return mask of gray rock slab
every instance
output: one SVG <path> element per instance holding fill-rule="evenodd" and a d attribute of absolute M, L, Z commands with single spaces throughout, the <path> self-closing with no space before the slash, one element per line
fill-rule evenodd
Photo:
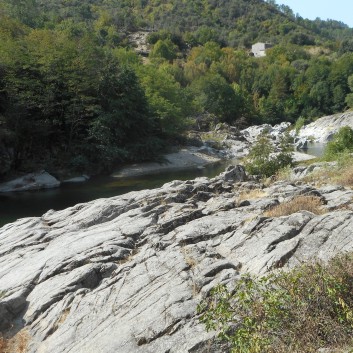
<path fill-rule="evenodd" d="M 327 260 L 338 253 L 353 250 L 353 211 L 337 208 L 343 201 L 349 204 L 352 191 L 331 185 L 317 190 L 311 186 L 280 182 L 264 189 L 264 197 L 237 202 L 239 194 L 255 188 L 264 188 L 260 183 L 246 181 L 244 170 L 237 165 L 214 179 L 200 178 L 190 181 L 173 181 L 158 189 L 138 191 L 107 199 L 101 199 L 71 207 L 61 211 L 49 211 L 41 217 L 22 219 L 0 228 L 0 331 L 4 333 L 11 327 L 18 329 L 25 327 L 29 334 L 28 353 L 103 352 L 136 353 L 183 353 L 226 352 L 227 348 L 215 341 L 215 332 L 206 332 L 196 313 L 197 304 L 219 283 L 231 285 L 244 273 L 262 274 L 280 268 L 290 268 L 302 262 L 318 258 Z M 301 211 L 292 215 L 274 218 L 264 217 L 264 210 L 302 194 L 318 195 L 326 200 L 328 213 L 318 216 L 306 211 Z"/>
<path fill-rule="evenodd" d="M 28 174 L 24 176 L 2 184 L 0 184 L 0 193 L 15 192 L 44 189 L 55 188 L 60 186 L 60 182 L 54 177 L 45 171 L 40 171 L 42 172 Z"/>

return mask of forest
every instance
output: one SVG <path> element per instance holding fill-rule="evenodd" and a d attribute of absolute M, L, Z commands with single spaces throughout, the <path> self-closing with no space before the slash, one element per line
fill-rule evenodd
<path fill-rule="evenodd" d="M 289 7 L 259 0 L 88 0 L 84 2 L 76 0 L 0 0 L 0 179 L 10 174 L 44 168 L 56 174 L 59 170 L 76 172 L 103 173 L 109 171 L 120 163 L 155 159 L 168 145 L 178 143 L 183 132 L 198 127 L 210 128 L 220 121 L 243 127 L 253 124 L 274 123 L 285 121 L 304 123 L 319 117 L 353 108 L 353 30 L 343 23 L 331 20 L 308 20 L 293 12 Z M 147 39 L 151 50 L 147 58 L 137 54 L 128 35 L 142 30 L 150 32 Z M 259 41 L 273 43 L 265 58 L 255 58 L 249 54 L 251 45 Z"/>

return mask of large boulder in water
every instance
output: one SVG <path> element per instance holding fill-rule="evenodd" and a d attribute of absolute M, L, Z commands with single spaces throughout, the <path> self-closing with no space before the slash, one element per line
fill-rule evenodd
<path fill-rule="evenodd" d="M 8 182 L 0 184 L 0 193 L 13 192 L 46 189 L 60 187 L 60 182 L 54 177 L 45 171 L 42 171 L 38 173 L 31 173 Z"/>

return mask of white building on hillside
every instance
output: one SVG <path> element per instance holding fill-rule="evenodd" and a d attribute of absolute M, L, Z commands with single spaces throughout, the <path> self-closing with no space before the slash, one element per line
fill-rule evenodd
<path fill-rule="evenodd" d="M 262 57 L 266 56 L 266 50 L 272 47 L 273 47 L 273 45 L 269 43 L 263 43 L 259 42 L 252 45 L 252 49 L 251 52 L 253 53 L 254 57 Z"/>

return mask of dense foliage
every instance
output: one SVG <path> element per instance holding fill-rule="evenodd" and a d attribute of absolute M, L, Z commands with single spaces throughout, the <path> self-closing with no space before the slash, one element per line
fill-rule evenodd
<path fill-rule="evenodd" d="M 108 170 L 118 162 L 151 159 L 164 147 L 162 141 L 172 138 L 195 122 L 215 123 L 222 121 L 243 126 L 253 123 L 291 121 L 301 117 L 301 122 L 352 107 L 353 45 L 351 38 L 353 30 L 337 21 L 306 20 L 294 14 L 288 7 L 258 0 L 247 1 L 181 0 L 90 0 L 85 2 L 74 0 L 0 0 L 0 175 L 12 169 L 32 169 L 39 166 L 54 170 L 62 168 L 96 171 Z M 149 58 L 142 58 L 135 53 L 129 34 L 142 28 L 152 29 L 148 38 L 151 50 Z M 253 43 L 260 40 L 275 44 L 264 59 L 249 56 L 248 50 Z"/>
<path fill-rule="evenodd" d="M 234 287 L 219 286 L 212 290 L 210 297 L 198 306 L 202 321 L 208 330 L 217 330 L 221 339 L 229 344 L 232 353 L 249 353 L 266 352 L 270 353 L 299 352 L 316 352 L 321 348 L 335 349 L 352 347 L 353 321 L 353 302 L 351 293 L 353 289 L 353 258 L 351 254 L 334 259 L 328 264 L 315 264 L 303 265 L 289 272 L 280 272 L 260 278 L 256 278 L 246 275 L 236 282 Z"/>

